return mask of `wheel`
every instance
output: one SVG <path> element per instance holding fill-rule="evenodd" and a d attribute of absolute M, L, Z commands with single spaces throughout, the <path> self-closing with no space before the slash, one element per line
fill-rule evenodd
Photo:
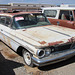
<path fill-rule="evenodd" d="M 32 57 L 31 59 L 32 55 L 30 54 L 31 53 L 25 50 L 22 51 L 24 61 L 26 65 L 31 66 L 29 67 L 34 67 L 34 65 L 32 61 Z"/>

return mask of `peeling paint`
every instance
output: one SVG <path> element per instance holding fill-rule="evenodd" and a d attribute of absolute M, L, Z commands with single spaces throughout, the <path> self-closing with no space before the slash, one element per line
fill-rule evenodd
<path fill-rule="evenodd" d="M 48 43 L 49 46 L 57 45 L 63 43 L 63 41 L 55 41 L 57 42 Z"/>
<path fill-rule="evenodd" d="M 42 42 L 38 41 L 40 44 L 46 44 L 46 42 L 44 41 L 40 41 Z"/>

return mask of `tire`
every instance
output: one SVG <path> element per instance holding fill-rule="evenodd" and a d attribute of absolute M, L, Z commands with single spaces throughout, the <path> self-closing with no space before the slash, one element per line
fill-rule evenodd
<path fill-rule="evenodd" d="M 32 57 L 31 53 L 26 50 L 23 50 L 22 53 L 25 64 L 31 67 L 35 67 L 34 66 L 31 56 Z"/>

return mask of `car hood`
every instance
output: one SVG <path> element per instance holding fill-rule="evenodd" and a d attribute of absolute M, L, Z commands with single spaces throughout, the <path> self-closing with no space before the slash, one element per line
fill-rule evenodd
<path fill-rule="evenodd" d="M 16 36 L 28 43 L 35 46 L 40 47 L 51 46 L 55 45 L 62 44 L 74 41 L 72 39 L 72 37 L 75 41 L 75 30 L 73 29 L 63 27 L 59 26 L 52 25 L 48 25 L 46 26 L 42 26 L 36 27 L 25 29 L 16 30 L 17 34 L 16 32 Z"/>

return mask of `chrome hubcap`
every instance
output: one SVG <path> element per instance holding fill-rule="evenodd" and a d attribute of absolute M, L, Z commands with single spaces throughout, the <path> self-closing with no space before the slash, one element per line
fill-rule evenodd
<path fill-rule="evenodd" d="M 27 65 L 30 65 L 31 63 L 31 57 L 29 52 L 25 52 L 27 53 L 24 53 L 24 58 Z"/>

